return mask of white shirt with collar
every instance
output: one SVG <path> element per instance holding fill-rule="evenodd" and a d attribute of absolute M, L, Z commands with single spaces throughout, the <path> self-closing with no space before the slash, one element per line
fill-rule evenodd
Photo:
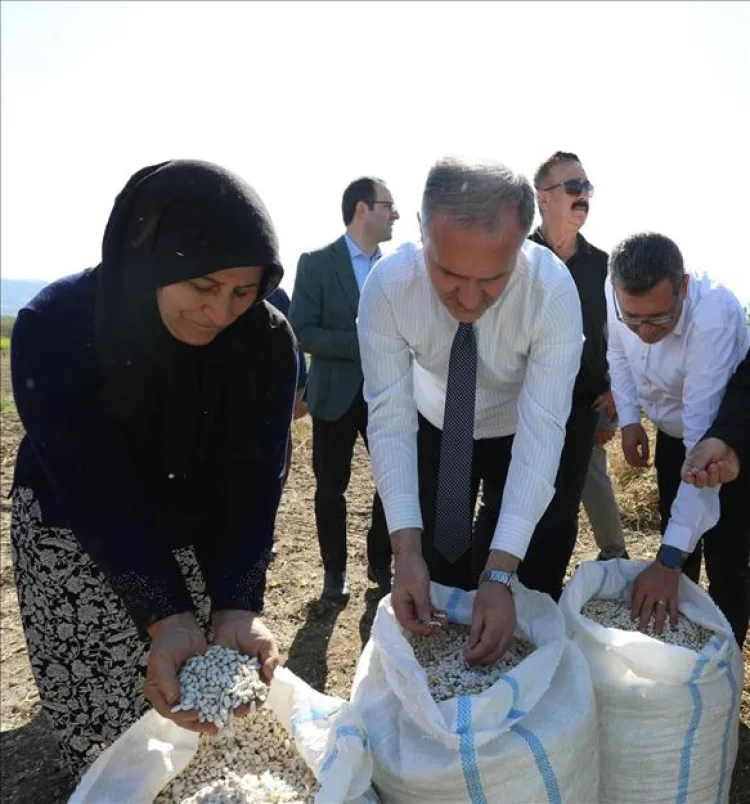
<path fill-rule="evenodd" d="M 607 299 L 609 336 L 608 353 L 612 390 L 622 427 L 639 422 L 641 412 L 645 413 L 658 428 L 671 437 L 682 439 L 689 453 L 715 420 L 728 381 L 750 346 L 750 334 L 741 305 L 729 290 L 704 275 L 691 274 L 683 309 L 675 329 L 662 340 L 652 345 L 644 343 L 634 331 L 616 318 L 611 281 L 607 279 L 605 290 Z M 701 536 L 718 522 L 720 515 L 718 489 L 698 489 L 682 482 L 672 507 L 663 542 L 691 553 Z"/>
<path fill-rule="evenodd" d="M 491 546 L 523 559 L 534 529 L 552 498 L 575 379 L 579 369 L 583 342 L 581 309 L 578 291 L 565 265 L 549 250 L 528 240 L 522 246 L 510 281 L 498 301 L 475 323 L 478 358 L 474 437 L 479 440 L 516 434 L 497 528 Z M 364 396 L 369 405 L 368 434 L 373 473 L 384 507 L 390 533 L 405 528 L 422 528 L 419 498 L 417 448 L 418 411 L 435 426 L 442 429 L 449 356 L 458 324 L 441 302 L 426 271 L 422 247 L 409 242 L 376 264 L 366 282 L 360 298 L 358 330 L 364 377 Z"/>

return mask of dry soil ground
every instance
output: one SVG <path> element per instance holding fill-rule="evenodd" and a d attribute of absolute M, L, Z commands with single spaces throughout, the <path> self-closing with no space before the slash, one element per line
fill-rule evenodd
<path fill-rule="evenodd" d="M 318 689 L 347 698 L 358 656 L 366 641 L 379 596 L 365 578 L 365 534 L 373 489 L 365 451 L 358 445 L 348 497 L 349 504 L 351 599 L 345 607 L 319 601 L 322 579 L 313 516 L 313 480 L 311 466 L 311 430 L 308 418 L 295 425 L 294 463 L 278 520 L 279 553 L 270 570 L 266 619 L 277 634 L 288 667 Z M 5 804 L 63 804 L 71 790 L 68 778 L 56 768 L 56 749 L 40 716 L 37 694 L 26 655 L 24 639 L 19 620 L 9 545 L 10 506 L 7 499 L 16 448 L 22 431 L 12 405 L 8 405 L 7 353 L 3 353 L 0 383 L 4 399 L 0 419 L 2 426 L 2 496 L 0 546 L 0 649 L 0 803 Z M 627 530 L 628 547 L 633 557 L 650 557 L 658 541 L 653 513 L 655 497 L 653 477 L 641 477 L 626 469 L 612 448 L 613 474 Z M 745 680 L 742 703 L 740 750 L 735 770 L 731 804 L 750 804 L 750 639 L 745 646 Z M 584 516 L 574 561 L 593 558 L 596 551 Z"/>

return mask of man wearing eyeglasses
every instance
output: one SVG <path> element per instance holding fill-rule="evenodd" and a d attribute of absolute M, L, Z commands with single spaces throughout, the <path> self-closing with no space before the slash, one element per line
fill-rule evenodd
<path fill-rule="evenodd" d="M 654 561 L 635 579 L 631 601 L 632 617 L 640 617 L 640 628 L 644 631 L 653 613 L 657 632 L 661 634 L 667 615 L 674 625 L 677 619 L 679 578 L 682 572 L 697 583 L 703 553 L 711 596 L 725 614 L 741 647 L 748 629 L 748 605 L 746 583 L 750 539 L 750 484 L 735 482 L 720 488 L 699 488 L 681 480 L 683 460 L 715 420 L 728 381 L 750 348 L 750 337 L 742 307 L 731 292 L 702 275 L 686 274 L 681 253 L 673 241 L 657 233 L 633 234 L 617 246 L 610 257 L 607 289 L 609 340 L 608 355 L 613 393 L 621 421 L 623 454 L 630 465 L 640 468 L 649 466 L 651 451 L 648 436 L 639 419 L 643 411 L 657 427 L 655 458 L 663 542 Z"/>
<path fill-rule="evenodd" d="M 590 467 L 597 426 L 603 423 L 599 436 L 602 445 L 614 435 L 614 404 L 610 393 L 606 352 L 606 307 L 604 285 L 607 273 L 607 255 L 587 242 L 580 232 L 587 218 L 594 189 L 577 155 L 573 153 L 558 151 L 541 164 L 533 178 L 542 225 L 530 234 L 530 239 L 554 252 L 566 266 L 575 283 L 580 300 L 585 339 L 580 367 L 573 390 L 572 405 L 555 485 L 555 495 L 538 524 L 527 555 L 545 555 L 550 568 L 550 594 L 558 598 L 577 536 L 579 507 Z M 599 484 L 589 494 L 590 516 L 600 548 L 600 558 L 614 558 L 626 554 L 618 508 L 606 470 L 606 455 L 602 446 L 590 482 Z M 482 502 L 475 524 L 475 535 L 480 539 L 493 532 L 500 509 L 502 490 L 484 482 Z"/>
<path fill-rule="evenodd" d="M 322 598 L 341 601 L 350 595 L 346 572 L 347 553 L 345 492 L 349 483 L 354 446 L 359 433 L 367 446 L 367 408 L 362 391 L 363 381 L 356 322 L 360 291 L 372 267 L 381 255 L 379 244 L 391 239 L 393 226 L 399 215 L 390 192 L 382 179 L 363 177 L 352 182 L 343 193 L 342 214 L 346 230 L 344 235 L 323 249 L 303 254 L 298 263 L 289 319 L 301 345 L 312 357 L 307 386 L 307 406 L 313 420 L 313 467 L 316 480 L 315 511 L 318 538 L 325 575 Z M 381 501 L 377 493 L 373 500 L 372 517 L 367 537 L 368 576 L 385 594 L 391 590 L 391 548 Z"/>

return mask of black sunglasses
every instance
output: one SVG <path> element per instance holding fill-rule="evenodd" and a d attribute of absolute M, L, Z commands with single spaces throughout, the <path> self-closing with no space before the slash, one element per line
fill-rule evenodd
<path fill-rule="evenodd" d="M 564 187 L 567 194 L 572 196 L 576 196 L 586 193 L 590 198 L 594 193 L 594 186 L 588 181 L 583 182 L 573 179 L 558 183 L 546 188 L 541 188 L 545 191 L 552 190 L 560 186 Z"/>

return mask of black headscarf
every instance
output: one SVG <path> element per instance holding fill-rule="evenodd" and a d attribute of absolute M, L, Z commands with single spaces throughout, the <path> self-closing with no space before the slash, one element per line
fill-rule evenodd
<path fill-rule="evenodd" d="M 253 459 L 262 448 L 257 439 L 263 423 L 258 421 L 263 373 L 273 363 L 272 328 L 285 325 L 262 300 L 278 286 L 283 273 L 279 260 L 277 238 L 269 214 L 255 191 L 235 175 L 215 165 L 201 161 L 177 160 L 146 167 L 134 174 L 117 197 L 104 234 L 101 264 L 96 269 L 95 346 L 104 383 L 103 396 L 106 411 L 123 426 L 131 445 L 144 461 L 143 472 L 171 487 L 194 484 L 221 474 L 227 463 Z M 206 346 L 190 346 L 177 341 L 163 325 L 157 306 L 156 289 L 237 266 L 261 266 L 265 268 L 257 300 L 250 309 Z"/>

